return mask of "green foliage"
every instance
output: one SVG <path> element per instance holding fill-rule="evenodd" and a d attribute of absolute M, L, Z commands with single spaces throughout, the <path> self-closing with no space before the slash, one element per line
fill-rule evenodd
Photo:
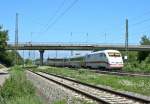
<path fill-rule="evenodd" d="M 140 51 L 142 52 L 129 52 L 129 56 L 127 64 L 126 61 L 123 69 L 123 70 L 133 72 L 150 72 L 150 52 L 148 52 L 142 51 L 144 52 Z M 143 36 L 141 39 L 140 44 L 143 45 L 150 45 L 150 40 L 147 36 Z"/>
<path fill-rule="evenodd" d="M 146 57 L 145 62 L 145 63 L 150 64 L 150 54 Z"/>
<path fill-rule="evenodd" d="M 6 30 L 2 30 L 2 27 L 0 25 L 0 53 L 3 53 L 5 50 L 7 45 L 8 37 L 8 31 Z"/>
<path fill-rule="evenodd" d="M 8 56 L 14 66 L 15 62 L 16 63 L 19 65 L 23 64 L 23 59 L 20 55 L 19 52 L 13 50 L 8 52 Z"/>
<path fill-rule="evenodd" d="M 16 60 L 15 56 L 17 56 L 19 60 L 18 59 L 19 64 L 23 64 L 21 63 L 23 62 L 21 57 L 18 52 L 14 51 L 6 51 L 7 44 L 8 38 L 8 31 L 6 30 L 2 30 L 2 28 L 0 25 L 0 63 L 1 63 L 7 66 L 11 66 L 15 64 L 16 63 L 15 60 L 16 62 L 15 58 Z"/>
<path fill-rule="evenodd" d="M 4 63 L 5 59 L 5 57 L 6 53 L 5 53 L 8 39 L 8 31 L 4 30 L 3 31 L 1 25 L 0 28 L 0 62 L 3 63 Z"/>
<path fill-rule="evenodd" d="M 142 60 L 146 60 L 145 59 L 150 53 L 150 52 L 140 51 L 142 52 L 138 52 L 138 58 L 139 62 L 144 61 Z M 148 38 L 145 34 L 141 39 L 140 44 L 143 45 L 150 45 L 150 41 L 149 36 Z"/>
<path fill-rule="evenodd" d="M 42 101 L 39 101 L 39 98 L 36 96 L 26 95 L 28 96 L 25 96 L 17 97 L 11 100 L 8 100 L 7 103 L 4 104 L 44 104 L 40 102 Z"/>
<path fill-rule="evenodd" d="M 26 59 L 25 62 L 26 65 L 32 65 L 32 60 L 30 59 Z"/>
<path fill-rule="evenodd" d="M 66 104 L 67 102 L 65 99 L 63 100 L 59 100 L 54 102 L 53 104 Z"/>
<path fill-rule="evenodd" d="M 17 60 L 16 59 L 16 55 L 18 58 L 18 63 L 19 65 L 23 63 L 23 59 L 22 58 L 19 54 L 18 52 L 14 51 L 6 51 L 2 54 L 0 54 L 0 60 L 2 63 L 3 64 L 7 66 L 11 66 L 15 65 L 15 64 Z"/>
<path fill-rule="evenodd" d="M 137 56 L 138 52 L 134 51 L 129 51 L 128 54 L 128 62 L 136 62 L 137 60 Z M 126 53 L 125 52 L 121 52 L 123 57 L 124 56 L 125 56 Z"/>
<path fill-rule="evenodd" d="M 86 72 L 86 70 L 84 69 L 80 69 L 78 70 L 79 74 L 82 74 Z"/>
<path fill-rule="evenodd" d="M 0 103 L 3 104 L 41 104 L 37 97 L 35 95 L 35 89 L 31 83 L 27 80 L 26 81 L 26 77 L 23 70 L 19 67 L 15 66 L 17 67 L 12 68 L 10 75 L 11 73 L 11 75 L 9 79 L 7 79 L 3 86 L 0 90 Z"/>
<path fill-rule="evenodd" d="M 129 63 L 125 63 L 123 69 L 124 71 L 133 72 L 141 72 L 144 71 L 140 69 L 139 64 L 141 63 L 137 62 L 127 62 Z"/>
<path fill-rule="evenodd" d="M 141 62 L 137 60 L 137 55 L 134 56 L 134 54 L 131 58 L 130 56 L 128 63 L 124 63 L 124 67 L 123 70 L 131 72 L 150 72 L 150 54 L 144 59 L 146 60 L 141 61 Z"/>

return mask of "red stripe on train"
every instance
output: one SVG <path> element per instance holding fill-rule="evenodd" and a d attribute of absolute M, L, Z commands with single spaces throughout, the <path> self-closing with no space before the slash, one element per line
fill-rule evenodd
<path fill-rule="evenodd" d="M 101 63 L 110 64 L 108 62 L 102 61 L 90 61 L 88 62 L 84 62 L 87 63 Z"/>

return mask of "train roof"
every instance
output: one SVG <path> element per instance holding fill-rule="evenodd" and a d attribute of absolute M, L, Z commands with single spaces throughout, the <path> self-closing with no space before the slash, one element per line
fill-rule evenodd
<path fill-rule="evenodd" d="M 78 55 L 70 57 L 69 58 L 69 59 L 74 58 L 84 57 L 86 55 Z"/>
<path fill-rule="evenodd" d="M 109 49 L 111 50 L 105 50 L 93 52 L 88 54 L 82 55 L 78 55 L 70 57 L 69 58 L 69 59 L 74 58 L 85 57 L 87 55 L 96 54 L 101 53 L 114 52 L 120 52 L 117 50 L 113 50 Z"/>
<path fill-rule="evenodd" d="M 90 53 L 87 55 L 94 54 L 102 53 L 113 52 L 120 52 L 117 50 L 101 50 L 103 51 L 98 51 Z"/>

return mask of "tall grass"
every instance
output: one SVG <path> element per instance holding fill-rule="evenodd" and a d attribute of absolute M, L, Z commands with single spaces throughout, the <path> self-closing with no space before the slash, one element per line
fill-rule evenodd
<path fill-rule="evenodd" d="M 42 104 L 42 102 L 35 94 L 35 89 L 31 83 L 27 80 L 26 79 L 25 73 L 24 72 L 21 68 L 17 67 L 13 67 L 10 72 L 10 76 L 6 81 L 3 86 L 3 87 L 0 88 L 0 104 Z"/>
<path fill-rule="evenodd" d="M 140 62 L 135 62 L 125 63 L 123 70 L 130 72 L 141 72 L 145 73 L 149 72 L 150 74 L 150 64 L 145 62 L 144 60 L 143 62 L 139 63 Z"/>

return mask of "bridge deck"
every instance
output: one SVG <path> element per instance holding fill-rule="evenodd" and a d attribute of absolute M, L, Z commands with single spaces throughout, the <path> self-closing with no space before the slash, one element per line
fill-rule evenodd
<path fill-rule="evenodd" d="M 18 44 L 17 49 L 18 50 L 86 50 L 84 51 L 89 50 L 99 50 L 110 49 L 114 49 L 122 51 L 126 50 L 125 49 L 125 45 L 112 45 L 96 44 Z M 128 48 L 129 51 L 150 51 L 150 45 L 129 45 Z M 16 48 L 14 44 L 8 44 L 8 45 L 7 49 L 10 50 L 11 50 Z"/>

